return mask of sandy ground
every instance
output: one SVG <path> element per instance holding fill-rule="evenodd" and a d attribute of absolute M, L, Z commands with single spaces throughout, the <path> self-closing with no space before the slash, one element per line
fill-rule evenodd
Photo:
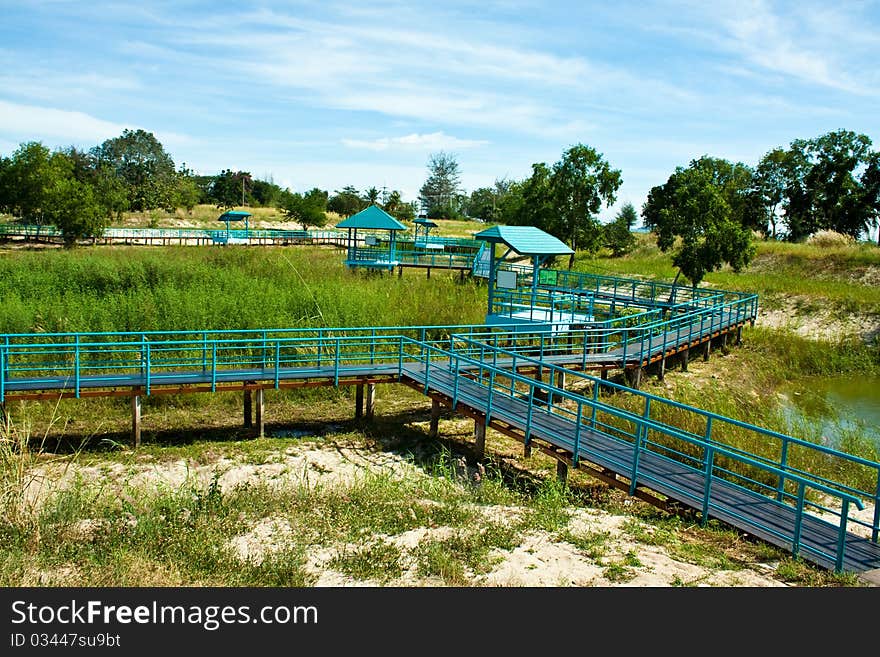
<path fill-rule="evenodd" d="M 638 587 L 701 586 L 743 587 L 779 587 L 787 585 L 774 575 L 774 564 L 757 564 L 750 568 L 727 570 L 697 565 L 675 558 L 663 546 L 649 545 L 634 539 L 633 522 L 649 535 L 655 528 L 628 515 L 616 515 L 592 508 L 572 508 L 567 532 L 579 537 L 607 534 L 600 557 L 593 558 L 577 547 L 546 531 L 531 531 L 523 535 L 514 550 L 496 550 L 489 558 L 493 566 L 487 572 L 471 576 L 471 586 L 508 587 L 617 586 Z M 362 448 L 303 444 L 287 448 L 271 462 L 259 465 L 222 457 L 207 465 L 181 461 L 103 466 L 69 466 L 63 471 L 45 471 L 43 479 L 35 481 L 30 492 L 32 502 L 77 480 L 100 482 L 116 495 L 137 497 L 137 490 L 175 489 L 185 484 L 209 485 L 214 476 L 224 492 L 246 483 L 268 482 L 274 485 L 347 486 L 369 471 L 382 471 L 401 478 L 426 477 L 425 473 L 399 455 Z M 461 530 L 449 527 L 420 527 L 396 536 L 376 536 L 399 547 L 404 556 L 402 576 L 387 582 L 360 581 L 328 567 L 329 561 L 349 545 L 326 545 L 315 548 L 308 556 L 308 568 L 315 578 L 317 586 L 445 586 L 441 579 L 420 576 L 408 554 L 423 541 L 439 539 Z M 239 534 L 228 539 L 228 548 L 243 562 L 259 562 L 272 552 L 286 548 L 293 530 L 283 517 L 267 517 L 249 526 L 243 526 Z M 525 511 L 519 507 L 477 507 L 493 522 L 512 522 Z M 473 485 L 473 472 L 460 470 L 461 485 Z M 82 520 L 78 531 L 86 537 L 96 521 Z M 615 572 L 607 566 L 626 564 Z"/>

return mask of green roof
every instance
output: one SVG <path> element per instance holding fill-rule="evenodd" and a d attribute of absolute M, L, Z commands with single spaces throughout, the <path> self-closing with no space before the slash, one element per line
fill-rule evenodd
<path fill-rule="evenodd" d="M 532 226 L 493 226 L 474 235 L 474 239 L 495 243 L 504 243 L 514 251 L 524 256 L 545 255 L 561 255 L 572 254 L 573 250 L 567 246 L 564 242 L 540 229 Z"/>
<path fill-rule="evenodd" d="M 425 226 L 429 228 L 439 226 L 433 221 L 428 219 L 420 218 L 414 219 L 414 223 Z"/>
<path fill-rule="evenodd" d="M 406 230 L 406 226 L 376 205 L 372 205 L 335 225 L 339 228 L 368 229 L 393 231 L 400 230 Z"/>
<path fill-rule="evenodd" d="M 233 210 L 234 211 L 228 211 L 218 217 L 218 221 L 237 221 L 244 220 L 248 217 L 252 216 L 250 212 Z"/>

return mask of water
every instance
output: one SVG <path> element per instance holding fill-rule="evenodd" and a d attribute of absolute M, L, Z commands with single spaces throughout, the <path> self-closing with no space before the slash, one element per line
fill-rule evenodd
<path fill-rule="evenodd" d="M 838 444 L 842 435 L 847 432 L 857 432 L 869 439 L 880 449 L 880 377 L 848 376 L 838 376 L 798 381 L 797 385 L 782 390 L 785 397 L 783 412 L 792 427 L 805 424 L 816 427 L 832 446 Z"/>

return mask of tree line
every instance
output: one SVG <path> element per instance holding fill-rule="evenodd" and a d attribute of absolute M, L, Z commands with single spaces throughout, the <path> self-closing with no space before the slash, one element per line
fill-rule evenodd
<path fill-rule="evenodd" d="M 594 252 L 605 246 L 615 255 L 625 254 L 636 244 L 632 232 L 640 213 L 628 202 L 610 222 L 601 222 L 600 211 L 613 205 L 624 178 L 595 148 L 580 143 L 567 148 L 556 163 L 533 163 L 530 175 L 522 180 L 497 179 L 492 186 L 465 192 L 460 184 L 460 168 L 455 156 L 444 152 L 429 155 L 428 174 L 416 202 L 405 202 L 400 192 L 348 186 L 330 193 L 316 187 L 302 194 L 255 177 L 248 172 L 225 169 L 215 176 L 197 176 L 183 164 L 178 169 L 154 134 L 142 130 L 128 130 L 85 152 L 73 147 L 51 151 L 39 142 L 24 142 L 10 157 L 0 157 L 0 210 L 32 223 L 57 225 L 70 245 L 83 236 L 96 235 L 125 211 L 192 209 L 196 204 L 209 203 L 225 210 L 236 206 L 275 207 L 305 228 L 326 225 L 328 211 L 347 217 L 375 203 L 400 220 L 412 220 L 418 211 L 430 218 L 478 218 L 489 223 L 536 226 L 566 242 L 575 251 Z M 675 169 L 665 183 L 653 187 L 641 209 L 643 224 L 657 235 L 659 248 L 672 252 L 673 262 L 693 285 L 725 263 L 740 271 L 754 256 L 753 236 L 799 241 L 820 230 L 832 230 L 858 239 L 880 224 L 880 156 L 867 135 L 841 130 L 771 149 L 754 166 L 705 155 Z"/>
<path fill-rule="evenodd" d="M 880 224 L 880 153 L 872 150 L 869 136 L 841 129 L 810 139 L 796 139 L 786 147 L 772 148 L 754 166 L 705 155 L 675 169 L 666 182 L 651 189 L 640 213 L 645 227 L 657 235 L 660 250 L 672 252 L 673 264 L 695 285 L 709 272 L 728 264 L 737 272 L 747 265 L 755 253 L 754 234 L 764 238 L 798 242 L 821 230 L 830 230 L 858 239 Z M 632 231 L 638 216 L 632 204 L 624 204 L 612 222 L 600 222 L 599 210 L 613 205 L 622 182 L 622 172 L 611 167 L 602 154 L 589 146 L 578 144 L 567 149 L 555 164 L 535 163 L 530 176 L 522 180 L 497 179 L 492 187 L 479 188 L 466 195 L 458 188 L 458 170 L 453 158 L 444 154 L 434 155 L 429 163 L 430 174 L 419 197 L 429 216 L 469 216 L 500 224 L 536 226 L 566 242 L 573 250 L 593 252 L 604 246 L 619 256 L 634 247 Z"/>
<path fill-rule="evenodd" d="M 159 140 L 150 131 L 125 129 L 122 134 L 87 150 L 70 147 L 51 150 L 39 141 L 24 142 L 9 156 L 0 156 L 0 211 L 28 223 L 58 226 L 68 246 L 85 237 L 100 235 L 103 229 L 129 211 L 174 210 L 180 207 L 190 212 L 199 204 L 213 204 L 220 210 L 241 206 L 279 208 L 288 218 L 300 222 L 304 227 L 325 225 L 327 210 L 347 217 L 373 203 L 381 203 L 385 210 L 403 220 L 415 217 L 415 205 L 404 202 L 400 192 L 381 193 L 374 187 L 362 193 L 350 186 L 331 194 L 316 188 L 301 195 L 270 181 L 258 179 L 249 172 L 226 169 L 213 176 L 197 175 L 184 164 L 178 168 Z"/>

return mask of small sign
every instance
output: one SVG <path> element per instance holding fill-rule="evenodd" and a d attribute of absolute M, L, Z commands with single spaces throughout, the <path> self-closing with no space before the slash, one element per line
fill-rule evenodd
<path fill-rule="evenodd" d="M 496 284 L 499 289 L 517 289 L 517 273 L 513 271 L 503 270 L 498 270 L 496 276 Z"/>
<path fill-rule="evenodd" d="M 375 246 L 378 244 L 378 240 L 376 236 L 371 235 L 367 235 L 366 237 L 365 235 L 365 244 L 369 246 Z"/>

